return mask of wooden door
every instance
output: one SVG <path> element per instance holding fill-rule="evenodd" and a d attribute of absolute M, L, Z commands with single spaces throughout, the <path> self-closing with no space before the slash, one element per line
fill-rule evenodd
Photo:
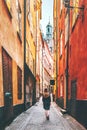
<path fill-rule="evenodd" d="M 12 119 L 13 113 L 12 98 L 12 59 L 11 58 L 3 48 L 2 51 L 2 58 L 3 72 L 3 80 L 4 94 L 4 117 L 6 121 L 10 119 L 11 117 Z"/>
<path fill-rule="evenodd" d="M 71 81 L 71 115 L 74 117 L 76 117 L 76 90 L 77 92 L 76 85 L 76 80 L 72 80 L 74 81 Z"/>

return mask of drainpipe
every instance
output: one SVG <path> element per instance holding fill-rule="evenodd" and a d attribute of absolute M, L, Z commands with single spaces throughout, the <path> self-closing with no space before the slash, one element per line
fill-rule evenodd
<path fill-rule="evenodd" d="M 43 93 L 43 87 L 44 83 L 43 85 L 43 80 L 44 76 L 43 78 L 43 74 L 44 70 L 43 72 L 44 68 L 43 62 L 44 58 L 43 52 L 44 46 L 44 41 L 42 36 L 42 95 Z"/>
<path fill-rule="evenodd" d="M 26 76 L 25 72 L 26 58 L 26 0 L 24 0 L 24 110 L 26 110 L 26 81 L 25 74 Z"/>
<path fill-rule="evenodd" d="M 58 0 L 56 0 L 56 99 L 58 99 Z"/>
<path fill-rule="evenodd" d="M 37 73 L 36 68 L 37 70 L 37 2 L 35 1 L 36 10 L 35 15 L 36 19 L 35 17 L 36 21 L 36 34 L 35 38 L 36 36 L 35 43 L 36 47 L 35 48 L 35 103 L 36 101 L 37 92 L 36 94 L 37 91 L 37 81 L 36 77 Z"/>
<path fill-rule="evenodd" d="M 68 84 L 69 70 L 69 64 L 68 66 L 69 58 L 69 43 L 70 29 L 70 10 L 71 9 L 67 8 L 68 18 L 68 25 L 69 23 L 68 28 L 68 36 L 67 49 L 66 62 L 66 109 L 68 112 Z M 70 0 L 68 4 L 70 5 Z"/>

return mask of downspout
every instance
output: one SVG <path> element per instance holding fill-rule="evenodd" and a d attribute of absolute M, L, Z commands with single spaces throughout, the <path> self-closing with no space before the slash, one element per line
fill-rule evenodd
<path fill-rule="evenodd" d="M 43 63 L 44 58 L 43 55 L 44 43 L 43 36 L 42 38 L 42 95 L 43 93 L 43 87 L 44 83 L 43 85 L 43 80 L 44 76 L 43 78 L 43 72 L 44 68 Z"/>
<path fill-rule="evenodd" d="M 56 99 L 58 99 L 58 0 L 56 0 Z"/>
<path fill-rule="evenodd" d="M 36 77 L 37 73 L 36 68 L 37 70 L 37 4 L 35 0 L 36 9 L 36 13 L 35 11 L 36 15 L 35 13 L 36 17 L 36 34 L 35 38 L 36 36 L 35 43 L 36 41 L 35 46 L 36 44 L 35 51 L 35 103 L 37 99 L 36 98 L 37 92 L 36 94 L 37 90 L 37 81 Z"/>
<path fill-rule="evenodd" d="M 26 76 L 25 72 L 26 58 L 26 0 L 24 0 L 24 110 L 26 110 L 26 81 L 25 74 Z"/>
<path fill-rule="evenodd" d="M 67 8 L 68 16 L 68 25 L 69 23 L 68 28 L 68 36 L 67 49 L 66 62 L 66 109 L 68 113 L 68 84 L 69 70 L 69 64 L 68 66 L 69 58 L 69 44 L 70 30 L 70 10 L 71 9 Z M 69 0 L 69 4 L 70 6 L 70 2 Z"/>

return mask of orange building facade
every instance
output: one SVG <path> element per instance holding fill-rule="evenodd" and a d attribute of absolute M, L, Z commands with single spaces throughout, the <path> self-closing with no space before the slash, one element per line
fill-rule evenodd
<path fill-rule="evenodd" d="M 59 105 L 60 103 L 60 106 L 66 109 L 66 60 L 65 62 L 66 58 L 67 53 L 66 55 L 67 48 L 65 42 L 65 18 L 66 14 L 65 12 L 66 10 L 63 5 L 63 1 L 59 1 L 55 0 L 54 3 L 54 36 L 55 50 L 56 54 L 55 52 L 56 69 L 56 99 L 58 103 Z"/>
<path fill-rule="evenodd" d="M 31 106 L 36 102 L 36 82 L 37 78 L 36 73 L 36 58 L 37 53 L 36 49 L 37 43 L 37 35 L 40 35 L 39 28 L 38 30 L 39 23 L 41 16 L 41 0 L 36 1 L 28 0 L 12 0 L 14 1 L 6 0 L 1 0 L 0 3 L 0 127 L 5 123 L 12 119 L 25 110 Z"/>
<path fill-rule="evenodd" d="M 0 3 L 0 126 L 1 124 L 1 123 L 6 122 L 10 119 L 11 119 L 16 115 L 22 112 L 23 111 L 24 93 L 23 81 L 24 73 L 23 69 L 24 59 L 23 53 L 24 51 L 24 47 L 23 40 L 24 42 L 23 36 L 24 38 L 23 27 L 23 20 L 24 16 L 23 11 L 23 1 L 20 0 L 18 1 L 13 0 L 12 2 L 10 1 L 1 0 Z"/>

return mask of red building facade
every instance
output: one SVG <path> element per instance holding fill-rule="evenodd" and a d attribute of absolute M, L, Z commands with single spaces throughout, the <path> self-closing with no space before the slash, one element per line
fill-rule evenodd
<path fill-rule="evenodd" d="M 87 46 L 87 32 L 86 28 L 87 24 L 87 1 L 85 0 L 70 0 L 70 3 L 67 4 L 67 6 L 63 3 L 65 2 L 61 0 L 58 1 L 56 0 L 56 22 L 54 23 L 54 27 L 56 27 L 56 37 L 54 37 L 56 42 L 56 46 L 57 54 L 56 58 L 57 62 L 57 84 L 56 84 L 58 89 L 56 89 L 57 91 L 57 95 L 56 99 L 59 106 L 67 110 L 67 112 L 75 118 L 86 127 L 87 127 L 87 84 L 86 86 L 87 78 L 86 74 L 87 70 L 87 50 L 86 52 Z M 55 12 L 55 7 L 54 10 Z"/>
<path fill-rule="evenodd" d="M 87 70 L 87 50 L 86 52 L 87 46 L 87 30 L 85 29 L 87 25 L 87 9 L 86 11 L 87 1 L 85 0 L 83 0 L 78 3 L 78 7 L 83 7 L 83 9 L 78 9 L 76 13 L 78 14 L 74 20 L 74 25 L 73 22 L 73 18 L 74 14 L 72 10 L 70 12 L 70 33 L 69 50 L 69 88 L 68 92 L 70 94 L 68 95 L 70 100 L 70 112 L 72 116 L 76 117 L 77 120 L 81 122 L 81 123 L 87 127 L 87 78 L 86 74 Z"/>

